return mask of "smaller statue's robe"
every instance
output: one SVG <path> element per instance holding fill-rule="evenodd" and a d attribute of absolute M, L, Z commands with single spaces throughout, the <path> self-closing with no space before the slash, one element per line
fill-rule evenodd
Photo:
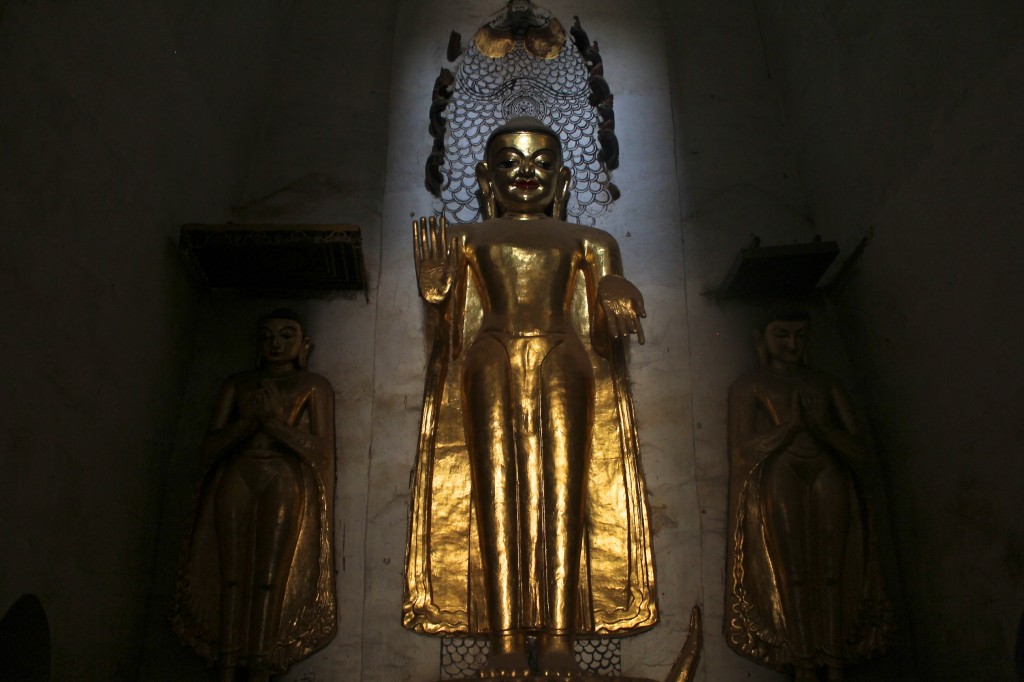
<path fill-rule="evenodd" d="M 838 667 L 885 652 L 889 634 L 893 628 L 891 608 L 885 596 L 875 546 L 876 542 L 872 519 L 866 507 L 864 494 L 853 473 L 838 454 L 822 445 L 817 457 L 833 459 L 844 473 L 846 491 L 848 528 L 841 572 L 842 614 L 840 649 L 830 651 L 818 627 L 805 623 L 805 630 L 812 633 L 809 641 L 797 641 L 792 619 L 797 615 L 786 612 L 778 588 L 789 568 L 772 552 L 772 534 L 779 531 L 770 527 L 766 519 L 764 492 L 769 461 L 785 456 L 785 447 L 768 454 L 746 471 L 742 470 L 734 452 L 731 462 L 728 549 L 726 576 L 724 633 L 729 646 L 738 653 L 768 667 L 784 672 L 796 665 L 831 666 Z M 770 398 L 760 395 L 758 422 L 766 427 L 772 423 L 769 414 L 778 414 L 783 406 L 771 404 Z M 806 569 L 809 582 L 808 591 L 821 595 L 824 577 Z M 801 651 L 808 652 L 809 659 L 799 655 Z"/>
<path fill-rule="evenodd" d="M 421 633 L 445 636 L 484 636 L 488 628 L 486 596 L 472 496 L 469 453 L 466 447 L 459 384 L 463 358 L 453 351 L 453 338 L 473 340 L 481 313 L 479 296 L 470 284 L 463 316 L 453 314 L 453 295 L 439 312 L 427 372 L 419 447 L 414 473 L 405 569 L 406 579 L 403 621 L 405 627 Z M 580 635 L 623 635 L 649 628 L 657 622 L 654 571 L 646 495 L 623 343 L 614 341 L 610 359 L 602 358 L 590 348 L 589 320 L 582 273 L 578 274 L 573 305 L 573 323 L 589 354 L 595 375 L 595 412 L 590 459 L 576 631 Z M 523 602 L 522 622 L 528 631 L 541 629 L 538 597 Z M 459 334 L 452 334 L 452 319 L 466 321 Z"/>
<path fill-rule="evenodd" d="M 301 460 L 303 510 L 300 529 L 286 584 L 279 635 L 266 661 L 272 670 L 282 673 L 292 663 L 323 647 L 334 637 L 337 628 L 332 519 L 335 483 L 333 454 L 326 462 L 314 463 L 295 454 L 287 454 Z M 220 656 L 221 584 L 214 503 L 225 460 L 233 456 L 233 452 L 226 454 L 211 465 L 205 473 L 197 492 L 179 560 L 176 591 L 172 615 L 172 626 L 179 639 L 213 664 Z"/>

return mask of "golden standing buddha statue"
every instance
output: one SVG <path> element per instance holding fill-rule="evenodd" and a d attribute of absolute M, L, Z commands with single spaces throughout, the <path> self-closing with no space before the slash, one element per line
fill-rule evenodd
<path fill-rule="evenodd" d="M 803 311 L 777 312 L 755 336 L 762 366 L 734 381 L 729 394 L 730 518 L 727 570 L 725 635 L 733 650 L 771 668 L 794 673 L 797 682 L 815 682 L 822 667 L 831 682 L 841 681 L 846 664 L 883 652 L 891 626 L 891 611 L 884 595 L 874 548 L 874 535 L 861 486 L 853 472 L 863 464 L 867 452 L 849 400 L 836 378 L 806 366 L 804 356 L 809 330 L 809 316 Z"/>
<path fill-rule="evenodd" d="M 418 288 L 437 321 L 428 369 L 406 563 L 405 626 L 422 633 L 489 637 L 490 653 L 481 677 L 506 678 L 539 674 L 557 678 L 580 674 L 572 649 L 577 634 L 628 634 L 651 626 L 657 621 L 646 497 L 625 363 L 625 341 L 634 333 L 643 344 L 643 297 L 623 275 L 617 242 L 607 232 L 562 221 L 570 175 L 562 162 L 558 136 L 536 119 L 520 118 L 493 131 L 477 173 L 488 216 L 483 223 L 452 226 L 432 218 L 413 223 Z M 536 671 L 530 670 L 526 637 L 536 637 Z"/>
<path fill-rule="evenodd" d="M 248 669 L 248 681 L 261 682 L 331 641 L 336 629 L 332 520 L 334 491 L 334 394 L 328 380 L 304 369 L 312 345 L 294 312 L 278 309 L 259 320 L 259 368 L 229 377 L 223 384 L 202 450 L 205 468 L 179 565 L 173 625 L 181 641 L 218 666 L 220 682 L 235 682 L 240 669 Z"/>

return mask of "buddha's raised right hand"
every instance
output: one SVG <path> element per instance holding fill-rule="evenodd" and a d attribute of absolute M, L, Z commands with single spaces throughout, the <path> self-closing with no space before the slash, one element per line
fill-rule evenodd
<path fill-rule="evenodd" d="M 446 218 L 422 217 L 413 223 L 414 251 L 417 279 L 420 292 L 424 299 L 431 303 L 440 303 L 447 297 L 452 285 L 457 265 L 457 255 L 452 245 L 448 240 Z"/>

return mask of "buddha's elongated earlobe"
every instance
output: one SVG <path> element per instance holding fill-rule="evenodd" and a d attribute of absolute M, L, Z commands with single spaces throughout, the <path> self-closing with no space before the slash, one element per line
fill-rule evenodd
<path fill-rule="evenodd" d="M 300 369 L 305 369 L 308 365 L 309 356 L 313 349 L 313 343 L 310 337 L 306 336 L 303 340 L 302 346 L 296 359 L 296 366 Z"/>
<path fill-rule="evenodd" d="M 765 341 L 763 333 L 759 330 L 755 330 L 753 334 L 754 337 L 755 347 L 760 367 L 766 367 L 769 363 L 769 357 L 767 345 Z"/>
<path fill-rule="evenodd" d="M 483 198 L 483 205 L 484 219 L 492 219 L 497 217 L 497 205 L 490 179 L 491 175 L 489 167 L 486 162 L 480 161 L 476 167 L 476 176 L 478 181 L 480 194 Z"/>
<path fill-rule="evenodd" d="M 552 217 L 561 220 L 566 220 L 566 209 L 569 197 L 569 188 L 571 177 L 569 169 L 563 166 L 560 170 L 557 177 L 557 182 L 552 209 Z"/>

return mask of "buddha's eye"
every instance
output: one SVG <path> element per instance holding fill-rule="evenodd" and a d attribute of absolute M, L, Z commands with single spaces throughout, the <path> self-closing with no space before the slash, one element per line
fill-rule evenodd
<path fill-rule="evenodd" d="M 517 167 L 519 165 L 517 157 L 513 156 L 509 156 L 502 159 L 498 162 L 498 167 L 502 169 L 509 169 Z"/>

